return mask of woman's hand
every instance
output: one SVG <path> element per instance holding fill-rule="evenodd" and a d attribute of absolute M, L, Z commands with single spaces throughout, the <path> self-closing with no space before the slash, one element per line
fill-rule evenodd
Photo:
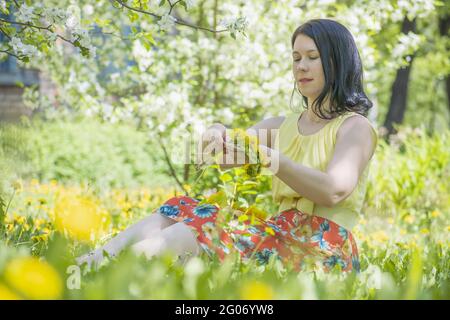
<path fill-rule="evenodd" d="M 226 140 L 225 143 L 226 152 L 225 153 L 225 158 L 233 159 L 233 164 L 238 166 L 248 164 L 257 164 L 257 155 L 255 154 L 256 150 L 251 151 L 250 155 L 245 153 L 245 151 L 242 147 L 238 146 L 230 141 Z M 263 167 L 268 168 L 272 166 L 272 164 L 276 162 L 276 159 L 273 159 L 278 155 L 277 151 L 266 146 L 262 144 L 258 144 L 259 161 Z"/>
<path fill-rule="evenodd" d="M 215 155 L 220 153 L 221 151 L 225 152 L 224 148 L 224 144 L 226 135 L 226 127 L 220 123 L 216 123 L 208 128 L 202 135 L 197 154 L 197 163 L 202 164 L 211 164 Z"/>
<path fill-rule="evenodd" d="M 232 165 L 233 167 L 238 166 L 244 165 L 248 163 L 249 163 L 249 158 L 245 153 L 245 149 L 244 149 L 236 144 L 227 137 L 226 138 L 224 144 L 224 164 Z"/>
<path fill-rule="evenodd" d="M 273 159 L 272 159 L 276 154 L 274 151 L 274 149 L 272 149 L 264 145 L 260 144 L 258 147 L 260 159 L 260 161 L 263 167 L 267 168 L 270 167 L 273 161 Z"/>

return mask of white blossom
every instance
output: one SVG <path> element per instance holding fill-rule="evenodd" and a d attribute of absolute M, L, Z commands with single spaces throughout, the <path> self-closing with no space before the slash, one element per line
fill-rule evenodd
<path fill-rule="evenodd" d="M 119 72 L 115 72 L 111 74 L 110 77 L 111 81 L 114 81 L 119 79 L 120 75 L 120 74 Z"/>
<path fill-rule="evenodd" d="M 406 55 L 413 54 L 419 47 L 423 39 L 419 35 L 412 32 L 407 33 L 409 34 L 400 34 L 399 36 L 397 45 L 393 48 L 392 53 L 392 55 L 396 58 L 401 58 Z"/>
<path fill-rule="evenodd" d="M 230 18 L 221 20 L 219 24 L 220 25 L 224 27 L 233 33 L 238 32 L 244 32 L 248 25 L 248 21 L 246 17 L 241 17 L 237 18 Z"/>
<path fill-rule="evenodd" d="M 4 0 L 0 0 L 0 9 L 4 11 L 6 11 L 6 1 Z"/>
<path fill-rule="evenodd" d="M 89 57 L 91 58 L 95 58 L 96 56 L 96 49 L 98 49 L 94 46 L 90 44 L 90 45 L 87 46 L 87 48 L 89 51 Z"/>
<path fill-rule="evenodd" d="M 69 15 L 65 23 L 68 28 L 74 28 L 78 27 L 78 26 L 80 22 L 79 17 L 78 17 L 75 15 Z"/>
<path fill-rule="evenodd" d="M 79 27 L 75 28 L 70 30 L 71 34 L 71 41 L 75 41 L 78 40 L 81 46 L 85 47 L 89 47 L 90 45 L 90 40 L 89 36 L 88 31 Z"/>
<path fill-rule="evenodd" d="M 13 50 L 17 55 L 21 55 L 31 57 L 37 56 L 38 55 L 38 51 L 36 47 L 32 45 L 24 44 L 22 42 L 20 38 L 14 37 L 10 40 L 10 44 Z"/>
<path fill-rule="evenodd" d="M 92 5 L 88 4 L 87 3 L 84 7 L 83 5 L 83 10 L 86 15 L 92 15 L 94 12 L 94 7 Z"/>
<path fill-rule="evenodd" d="M 152 53 L 151 50 L 149 51 L 145 48 L 140 40 L 135 40 L 133 43 L 132 53 L 135 59 L 138 64 L 140 70 L 143 71 L 147 70 L 151 65 L 153 61 Z"/>
<path fill-rule="evenodd" d="M 26 4 L 22 4 L 20 7 L 18 12 L 16 16 L 18 21 L 29 23 L 27 22 L 31 22 L 32 19 L 34 14 L 33 13 L 34 8 L 32 7 L 27 6 Z"/>
<path fill-rule="evenodd" d="M 49 41 L 53 42 L 56 41 L 56 40 L 58 36 L 59 35 L 55 32 L 53 32 L 47 31 L 47 34 Z"/>
<path fill-rule="evenodd" d="M 64 23 L 64 25 L 66 21 L 68 16 L 65 10 L 57 8 L 45 8 L 43 12 L 43 14 L 46 20 L 47 20 L 51 23 Z"/>
<path fill-rule="evenodd" d="M 185 1 L 187 9 L 188 10 L 190 10 L 192 7 L 196 5 L 196 0 L 187 0 Z"/>
<path fill-rule="evenodd" d="M 158 24 L 161 30 L 167 31 L 171 29 L 174 26 L 177 19 L 172 16 L 168 14 L 164 14 L 158 22 Z"/>

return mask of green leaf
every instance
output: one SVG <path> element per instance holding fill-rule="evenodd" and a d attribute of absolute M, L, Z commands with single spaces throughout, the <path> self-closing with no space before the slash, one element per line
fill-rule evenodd
<path fill-rule="evenodd" d="M 94 20 L 94 21 L 98 26 L 102 28 L 105 27 L 109 26 L 111 22 L 111 20 L 107 19 L 103 19 L 97 18 L 95 19 Z"/>
<path fill-rule="evenodd" d="M 186 11 L 188 11 L 186 2 L 184 1 L 180 1 L 179 4 L 183 6 Z"/>
<path fill-rule="evenodd" d="M 159 7 L 161 7 L 165 4 L 165 0 L 161 0 L 159 3 Z"/>
<path fill-rule="evenodd" d="M 138 21 L 139 15 L 137 13 L 130 11 L 129 13 L 128 11 L 128 16 L 130 20 L 131 23 L 132 21 L 132 23 L 136 21 L 137 19 Z"/>
<path fill-rule="evenodd" d="M 220 177 L 220 180 L 225 183 L 230 181 L 233 180 L 231 175 L 227 173 L 224 173 L 226 174 L 222 174 Z"/>
<path fill-rule="evenodd" d="M 147 32 L 145 33 L 144 34 L 144 38 L 149 42 L 154 45 L 156 45 L 156 43 L 153 37 L 151 32 Z"/>

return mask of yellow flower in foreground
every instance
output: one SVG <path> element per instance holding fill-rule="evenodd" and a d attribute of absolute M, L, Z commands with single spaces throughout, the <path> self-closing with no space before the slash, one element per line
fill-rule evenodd
<path fill-rule="evenodd" d="M 58 274 L 53 267 L 44 261 L 40 261 L 34 257 L 23 257 L 12 260 L 6 267 L 4 273 L 5 280 L 9 283 L 9 285 L 23 294 L 28 298 L 33 299 L 57 299 L 61 297 L 63 289 L 63 284 Z"/>
<path fill-rule="evenodd" d="M 247 209 L 245 213 L 248 215 L 253 216 L 260 219 L 265 220 L 269 215 L 267 212 L 261 209 L 254 205 L 252 205 Z"/>
<path fill-rule="evenodd" d="M 435 218 L 439 216 L 440 216 L 440 212 L 436 210 L 435 210 L 431 212 L 431 216 Z"/>
<path fill-rule="evenodd" d="M 380 242 L 385 242 L 389 239 L 385 232 L 381 230 L 373 233 L 372 234 L 372 238 L 377 241 Z"/>
<path fill-rule="evenodd" d="M 21 299 L 21 298 L 4 285 L 2 284 L 0 284 L 0 300 L 17 300 Z"/>
<path fill-rule="evenodd" d="M 415 220 L 415 218 L 413 216 L 409 215 L 407 215 L 404 219 L 404 221 L 410 224 L 412 224 Z"/>
<path fill-rule="evenodd" d="M 266 227 L 265 230 L 265 232 L 271 235 L 275 235 L 275 233 L 273 229 L 269 227 Z"/>
<path fill-rule="evenodd" d="M 272 288 L 268 285 L 262 282 L 256 281 L 251 281 L 243 285 L 240 291 L 240 296 L 242 300 L 269 300 L 273 299 L 273 292 Z"/>
<path fill-rule="evenodd" d="M 57 199 L 54 210 L 55 228 L 62 232 L 66 231 L 70 236 L 80 241 L 92 241 L 102 235 L 108 222 L 108 216 L 106 211 L 105 211 L 91 199 L 83 197 L 71 195 L 63 195 Z"/>
<path fill-rule="evenodd" d="M 229 141 L 233 143 L 236 147 L 245 153 L 246 157 L 248 157 L 249 164 L 247 164 L 243 167 L 246 173 L 251 177 L 255 177 L 259 175 L 261 171 L 261 164 L 266 167 L 268 167 L 270 163 L 268 156 L 260 146 L 259 141 L 257 136 L 252 134 L 248 134 L 245 130 L 237 128 L 238 129 L 232 129 L 229 133 Z"/>

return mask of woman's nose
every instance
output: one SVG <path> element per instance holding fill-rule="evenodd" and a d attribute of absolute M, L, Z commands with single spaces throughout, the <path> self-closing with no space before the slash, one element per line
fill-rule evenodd
<path fill-rule="evenodd" d="M 308 68 L 305 62 L 301 61 L 297 64 L 296 68 L 297 70 L 306 71 L 307 71 Z"/>

